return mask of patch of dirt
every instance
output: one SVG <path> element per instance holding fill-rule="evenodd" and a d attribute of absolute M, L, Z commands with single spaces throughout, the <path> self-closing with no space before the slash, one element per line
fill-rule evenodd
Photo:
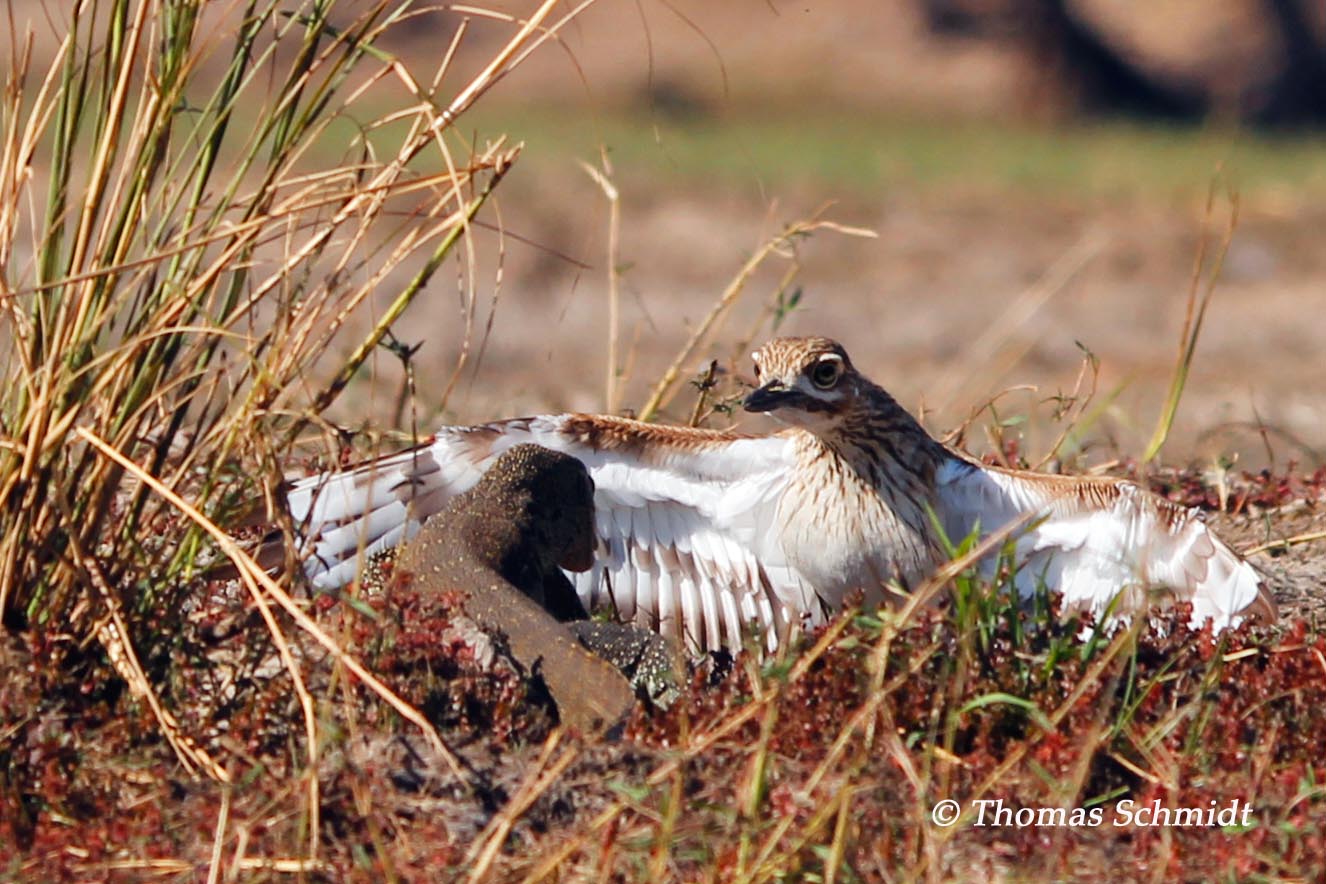
<path fill-rule="evenodd" d="M 1325 778 L 1319 739 L 1326 723 L 1326 624 L 1321 603 L 1322 543 L 1303 543 L 1258 560 L 1275 581 L 1284 623 L 1212 636 L 1178 625 L 1165 637 L 1146 633 L 1133 651 L 1082 644 L 1076 622 L 1028 631 L 997 614 L 981 631 L 961 626 L 949 606 L 930 608 L 886 644 L 876 617 L 849 617 L 809 637 L 784 661 L 705 662 L 666 712 L 638 705 L 622 730 L 596 742 L 556 729 L 557 713 L 537 672 L 499 652 L 487 662 L 459 621 L 459 596 L 405 585 L 389 592 L 387 561 L 354 599 L 321 596 L 308 607 L 320 624 L 430 720 L 462 765 L 458 777 L 421 735 L 289 623 L 284 627 L 317 713 L 318 857 L 308 863 L 308 755 L 301 706 L 263 624 L 234 583 L 202 585 L 183 612 L 157 612 L 148 664 L 166 705 L 235 779 L 228 788 L 186 774 L 161 738 L 154 717 L 121 686 L 103 657 L 30 632 L 0 635 L 0 869 L 23 880 L 195 880 L 215 862 L 238 876 L 273 877 L 283 861 L 319 880 L 459 879 L 481 867 L 493 881 L 521 877 L 545 863 L 563 874 L 734 878 L 752 862 L 755 845 L 782 869 L 821 875 L 829 856 L 863 881 L 888 880 L 900 869 L 937 869 L 941 878 L 1079 876 L 1092 869 L 1179 876 L 1308 874 L 1326 868 L 1326 796 L 1310 785 Z M 1185 472 L 1159 472 L 1150 481 L 1161 493 L 1210 508 L 1209 518 L 1236 547 L 1321 529 L 1326 503 L 1318 473 L 1228 475 L 1217 485 Z M 928 809 L 947 796 L 967 807 L 1098 807 L 1113 820 L 1123 806 L 1209 807 L 1242 801 L 1257 822 L 1246 829 L 976 824 L 970 816 L 951 830 L 931 824 Z"/>
<path fill-rule="evenodd" d="M 782 225 L 831 201 L 833 219 L 879 233 L 873 240 L 819 233 L 795 244 L 804 296 L 782 330 L 840 338 L 860 368 L 943 433 L 1003 390 L 1033 386 L 999 400 L 1003 416 L 1027 416 L 1028 450 L 1043 450 L 1059 432 L 1043 419 L 1047 400 L 1074 387 L 1085 347 L 1101 359 L 1097 404 L 1111 397 L 1083 442 L 1103 459 L 1144 449 L 1167 393 L 1205 214 L 1206 183 L 1188 192 L 1018 187 L 1017 180 L 972 180 L 958 160 L 928 157 L 923 145 L 895 160 L 922 170 L 947 162 L 939 184 L 873 184 L 867 171 L 823 181 L 772 172 L 743 158 L 762 146 L 742 143 L 742 115 L 757 112 L 795 129 L 817 126 L 816 108 L 843 107 L 956 122 L 943 144 L 965 143 L 964 119 L 1015 119 L 1026 88 L 1017 55 L 1002 41 L 944 41 L 926 35 L 917 3 L 895 0 L 881 6 L 852 1 L 811 8 L 731 4 L 597 4 L 565 37 L 566 51 L 540 52 L 485 99 L 485 110 L 549 105 L 595 129 L 599 113 L 627 106 L 640 112 L 641 137 L 658 139 L 653 154 L 614 166 L 620 211 L 619 254 L 609 257 L 609 216 L 602 190 L 579 166 L 596 155 L 569 155 L 548 144 L 533 145 L 502 185 L 500 225 L 520 239 L 477 236 L 478 332 L 493 312 L 481 359 L 470 359 L 455 395 L 441 403 L 466 337 L 449 280 L 412 306 L 403 333 L 423 345 L 416 358 L 418 428 L 424 435 L 437 422 L 475 422 L 542 411 L 605 410 L 608 340 L 609 261 L 620 271 L 621 406 L 637 408 L 749 255 Z M 1256 469 L 1291 458 L 1315 468 L 1326 458 L 1326 392 L 1321 383 L 1322 341 L 1326 339 L 1326 256 L 1317 233 L 1326 223 L 1320 200 L 1289 185 L 1242 192 L 1239 223 L 1213 299 L 1165 459 L 1183 465 L 1236 457 L 1240 468 Z M 1193 18 L 1191 0 L 1168 0 L 1141 13 L 1134 4 L 1078 3 L 1103 19 L 1120 19 L 1151 53 L 1182 56 L 1217 45 L 1224 66 L 1240 42 L 1261 40 L 1246 23 L 1259 15 L 1254 3 L 1230 0 L 1179 29 L 1172 22 Z M 747 340 L 789 265 L 776 261 L 755 274 L 727 320 L 683 368 L 692 377 L 712 358 L 737 357 L 727 368 L 749 372 Z M 385 354 L 373 363 L 376 385 L 356 384 L 330 414 L 347 426 L 410 424 L 394 412 L 400 368 Z M 671 126 L 732 129 L 731 160 L 694 179 L 667 171 L 680 164 L 668 131 Z M 472 57 L 483 58 L 510 26 L 476 19 Z M 1246 158 L 1236 132 L 1213 156 L 1237 183 Z M 437 34 L 424 32 L 399 48 L 403 58 L 433 59 Z M 690 96 L 690 110 L 675 118 L 665 106 L 647 116 L 655 92 Z M 685 390 L 667 416 L 685 421 L 692 396 Z M 844 154 L 870 156 L 870 146 L 852 142 Z M 834 166 L 833 140 L 826 138 L 826 166 Z M 1221 212 L 1210 224 L 1218 238 L 1225 218 Z M 871 137 L 844 130 L 842 141 Z"/>
<path fill-rule="evenodd" d="M 1220 484 L 1212 485 L 1196 474 L 1177 472 L 1163 473 L 1152 478 L 1152 489 L 1185 504 L 1205 508 L 1208 522 L 1234 549 L 1251 554 L 1250 559 L 1269 579 L 1283 620 L 1305 620 L 1316 627 L 1326 623 L 1326 469 L 1320 468 L 1308 474 L 1292 466 L 1284 473 L 1222 474 Z"/>
<path fill-rule="evenodd" d="M 1222 536 L 1241 549 L 1257 547 L 1273 541 L 1315 535 L 1312 540 L 1270 550 L 1252 556 L 1251 561 L 1269 577 L 1282 618 L 1289 620 L 1302 618 L 1315 625 L 1326 624 L 1326 503 L 1288 505 L 1276 511 L 1210 520 Z"/>

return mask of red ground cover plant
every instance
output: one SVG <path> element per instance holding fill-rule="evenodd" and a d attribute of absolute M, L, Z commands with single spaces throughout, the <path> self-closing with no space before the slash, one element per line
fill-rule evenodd
<path fill-rule="evenodd" d="M 1166 630 L 1081 642 L 1082 623 L 1051 621 L 999 599 L 973 616 L 953 601 L 923 611 L 901 628 L 884 616 L 850 615 L 776 660 L 707 661 L 696 668 L 670 710 L 639 706 L 618 735 L 574 746 L 575 757 L 517 814 L 484 870 L 494 880 L 524 875 L 548 861 L 565 874 L 724 880 L 803 879 L 835 873 L 840 880 L 893 880 L 900 874 L 962 880 L 1002 872 L 1025 876 L 1310 877 L 1326 869 L 1326 637 L 1309 620 L 1215 636 L 1186 629 L 1181 610 Z M 223 862 L 303 855 L 306 783 L 301 713 L 260 621 L 241 598 L 211 587 L 183 611 L 152 613 L 153 629 L 174 631 L 146 661 L 166 703 L 236 778 L 228 791 L 185 775 L 140 703 L 134 702 L 100 656 L 36 630 L 6 633 L 0 646 L 7 677 L 0 681 L 0 867 L 5 875 L 34 880 L 204 876 L 212 859 L 224 797 Z M 456 623 L 456 598 L 404 585 L 392 597 L 320 598 L 312 606 L 320 623 L 428 718 L 466 764 L 462 781 L 428 756 L 423 741 L 399 717 L 292 630 L 321 721 L 319 857 L 311 870 L 328 880 L 445 879 L 466 875 L 554 735 L 556 710 L 536 675 L 504 662 L 485 667 Z M 1251 805 L 1248 828 L 1111 826 L 1122 802 L 1156 802 L 1167 808 Z M 1019 808 L 1100 808 L 1101 825 L 979 825 L 975 812 L 979 799 Z M 951 828 L 932 823 L 930 808 L 951 797 L 967 814 Z"/>
<path fill-rule="evenodd" d="M 928 771 L 921 796 L 901 773 L 898 758 L 878 744 L 835 767 L 830 789 L 807 788 L 810 775 L 863 702 L 874 642 L 848 640 L 830 649 L 803 678 L 780 693 L 771 715 L 748 720 L 721 750 L 706 754 L 691 773 L 704 783 L 694 791 L 693 808 L 740 806 L 748 786 L 750 746 L 766 744 L 766 795 L 760 808 L 771 819 L 795 817 L 792 832 L 805 825 L 834 790 L 853 789 L 849 866 L 865 879 L 884 879 L 890 869 L 923 867 L 926 860 L 914 809 L 949 796 L 968 806 L 978 798 L 1016 808 L 1100 806 L 1104 824 L 1093 826 L 978 826 L 973 821 L 946 831 L 940 858 L 943 877 L 960 873 L 975 841 L 987 861 L 1074 878 L 1091 868 L 1142 873 L 1161 867 L 1179 879 L 1209 873 L 1272 876 L 1326 868 L 1326 754 L 1326 640 L 1300 620 L 1281 636 L 1240 631 L 1217 638 L 1175 626 L 1165 637 L 1148 633 L 1102 673 L 1092 674 L 1092 660 L 1066 659 L 1044 668 L 1042 654 L 1053 642 L 1052 629 L 1025 643 L 1004 635 L 964 661 L 963 639 L 938 609 L 896 638 L 890 651 L 890 671 L 912 672 L 893 689 L 880 717 L 896 728 L 914 771 Z M 694 732 L 716 727 L 753 692 L 748 669 L 737 668 L 722 690 L 693 691 L 682 708 L 636 721 L 632 735 L 643 742 L 673 747 Z M 1114 826 L 1122 800 L 1139 807 L 1158 799 L 1166 808 L 1226 806 L 1235 799 L 1252 805 L 1250 829 Z M 1055 726 L 1043 728 L 1023 706 L 1003 702 L 967 709 L 973 698 L 1013 693 L 1046 713 L 1069 704 Z M 812 843 L 801 855 L 805 871 L 824 870 Z M 707 862 L 725 862 L 721 851 L 684 870 L 698 874 Z M 990 780 L 1006 761 L 1021 750 L 1021 759 Z"/>

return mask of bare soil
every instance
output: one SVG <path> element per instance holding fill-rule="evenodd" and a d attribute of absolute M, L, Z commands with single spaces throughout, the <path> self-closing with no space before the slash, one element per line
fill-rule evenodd
<path fill-rule="evenodd" d="M 557 728 L 557 710 L 536 675 L 505 659 L 482 667 L 441 596 L 310 602 L 316 619 L 425 715 L 464 762 L 458 778 L 412 729 L 285 622 L 316 705 L 324 744 L 311 774 L 300 707 L 261 621 L 235 587 L 199 586 L 189 611 L 152 611 L 139 626 L 151 677 L 186 732 L 227 765 L 235 784 L 226 788 L 183 772 L 148 708 L 131 697 L 95 644 L 44 629 L 0 634 L 0 880 L 240 880 L 515 880 L 544 871 L 622 881 L 823 875 L 827 865 L 859 879 L 1101 879 L 1319 878 L 1325 871 L 1326 543 L 1312 540 L 1253 556 L 1274 584 L 1283 625 L 1215 640 L 1183 630 L 1142 640 L 1129 665 L 1094 673 L 1077 657 L 1039 668 L 1046 650 L 1001 636 L 984 655 L 937 610 L 889 649 L 889 699 L 849 728 L 871 701 L 878 627 L 854 621 L 823 648 L 801 647 L 804 670 L 739 663 L 726 674 L 703 667 L 673 710 L 637 708 L 615 741 L 583 742 Z M 1059 433 L 1046 399 L 1075 387 L 1084 346 L 1101 359 L 1096 402 L 1108 403 L 1066 465 L 1075 470 L 1138 455 L 1149 437 L 1169 382 L 1205 212 L 1205 191 L 1044 193 L 956 175 L 937 185 L 896 188 L 767 178 L 740 163 L 731 175 L 660 176 L 621 165 L 622 362 L 629 363 L 621 405 L 635 408 L 741 264 L 780 224 L 834 200 L 833 219 L 878 232 L 872 240 L 821 233 L 797 246 L 804 299 L 782 330 L 839 337 L 860 367 L 943 432 L 958 426 L 1005 388 L 1031 386 L 999 399 L 999 417 L 1031 416 L 1009 430 L 1035 460 Z M 493 96 L 584 113 L 670 101 L 712 123 L 759 102 L 802 121 L 807 102 L 999 118 L 1025 109 L 1025 70 L 1005 48 L 923 41 L 911 4 L 693 4 L 676 5 L 692 22 L 647 3 L 648 38 L 633 4 L 603 4 L 566 38 L 585 79 L 557 52 L 545 53 Z M 1321 468 L 1325 452 L 1326 210 L 1310 191 L 1269 188 L 1247 193 L 1164 462 L 1184 469 L 1151 475 L 1156 490 L 1207 509 L 1218 530 L 1240 550 L 1326 530 Z M 537 411 L 605 408 L 608 218 L 602 192 L 571 157 L 530 148 L 502 192 L 500 225 L 521 239 L 479 234 L 479 321 L 460 387 L 439 404 L 466 337 L 453 278 L 440 279 L 396 331 L 418 351 L 414 408 L 396 416 L 399 367 L 383 352 L 329 415 L 349 427 L 476 421 Z M 1087 801 L 1253 802 L 1258 823 L 1252 831 L 934 827 L 924 814 L 945 795 L 1057 806 Z M 788 265 L 776 262 L 758 272 L 728 321 L 687 365 L 688 375 L 746 340 Z M 964 706 L 973 697 L 1013 694 L 1061 716 L 1048 730 L 1015 705 Z M 435 57 L 446 35 L 424 32 L 401 53 Z M 319 784 L 317 856 L 309 861 L 310 780 Z M 976 451 L 992 449 L 984 412 L 964 437 Z M 683 420 L 691 407 L 688 389 L 667 414 Z M 498 40 L 503 26 L 479 23 L 476 39 Z"/>
<path fill-rule="evenodd" d="M 1319 545 L 1293 543 L 1253 558 L 1274 585 L 1282 623 L 1213 637 L 1181 626 L 1082 657 L 1081 628 L 1071 624 L 1019 633 L 998 619 L 988 640 L 979 640 L 950 605 L 931 608 L 886 645 L 874 618 L 843 619 L 804 640 L 784 662 L 704 660 L 669 710 L 642 703 L 602 740 L 558 728 L 559 711 L 539 673 L 467 628 L 462 593 L 391 580 L 387 563 L 353 603 L 322 596 L 308 606 L 320 624 L 428 719 L 461 762 L 459 773 L 431 750 L 427 741 L 289 622 L 283 624 L 319 718 L 317 857 L 310 859 L 308 759 L 300 708 L 279 655 L 243 591 L 234 582 L 201 584 L 183 612 L 162 610 L 142 623 L 137 645 L 158 649 L 146 664 L 192 742 L 224 762 L 234 784 L 224 788 L 182 770 L 150 712 L 126 692 L 103 657 L 36 631 L 6 632 L 0 653 L 0 877 L 16 880 L 193 880 L 219 869 L 240 880 L 282 879 L 293 870 L 312 880 L 515 880 L 544 873 L 736 880 L 761 844 L 784 870 L 820 875 L 828 857 L 860 880 L 888 880 L 901 868 L 943 880 L 1040 877 L 1079 880 L 1119 870 L 1177 880 L 1223 873 L 1311 876 L 1326 868 L 1326 797 L 1319 788 L 1326 705 L 1326 616 Z M 1213 485 L 1196 472 L 1154 473 L 1153 490 L 1208 511 L 1220 533 L 1244 548 L 1322 530 L 1326 522 L 1326 474 L 1229 474 Z M 1250 829 L 983 825 L 935 826 L 925 816 L 940 797 L 1031 807 L 1101 807 L 1110 819 L 1131 806 L 1206 807 L 1244 801 L 1257 821 Z M 1011 696 L 1033 703 L 1054 722 L 1040 725 L 1017 706 L 968 700 Z M 888 679 L 876 683 L 871 660 L 886 654 Z"/>
<path fill-rule="evenodd" d="M 557 51 L 538 54 L 485 99 L 477 134 L 489 133 L 482 120 L 500 120 L 529 145 L 501 193 L 499 224 L 514 236 L 480 235 L 474 288 L 480 305 L 463 382 L 442 410 L 438 406 L 466 340 L 453 279 L 440 278 L 398 331 L 418 344 L 416 415 L 423 432 L 436 421 L 475 421 L 545 410 L 604 410 L 610 265 L 621 270 L 620 369 L 625 375 L 619 407 L 636 408 L 746 259 L 784 224 L 832 203 L 829 218 L 877 233 L 871 240 L 821 232 L 796 247 L 804 298 L 781 330 L 838 337 L 862 369 L 943 433 L 1004 390 L 1000 415 L 1031 414 L 1026 451 L 1047 445 L 1058 432 L 1044 424 L 1045 400 L 1074 388 L 1085 348 L 1099 358 L 1098 403 L 1110 399 L 1088 437 L 1103 459 L 1138 454 L 1149 438 L 1171 379 L 1200 243 L 1205 232 L 1209 268 L 1231 212 L 1223 196 L 1207 214 L 1208 184 L 1226 178 L 1239 200 L 1238 217 L 1165 459 L 1205 467 L 1223 456 L 1253 470 L 1293 461 L 1313 469 L 1326 457 L 1326 251 L 1322 169 L 1304 168 L 1307 186 L 1273 178 L 1246 186 L 1241 134 L 1215 135 L 1228 144 L 1181 184 L 1152 176 L 1160 152 L 1122 155 L 1103 184 L 1092 166 L 1052 186 L 1035 171 L 969 172 L 959 160 L 936 171 L 932 151 L 871 153 L 869 120 L 930 121 L 949 147 L 969 139 L 972 156 L 991 149 L 963 120 L 1011 121 L 1050 145 L 1073 124 L 1038 122 L 1025 106 L 1032 72 L 1010 41 L 944 41 L 926 36 L 914 4 L 842 2 L 811 7 L 762 4 L 599 5 L 578 20 Z M 1192 21 L 1191 4 L 1169 0 L 1132 17 L 1086 4 L 1112 32 L 1181 68 L 1200 68 L 1201 46 L 1222 64 L 1257 54 L 1267 41 L 1248 2 L 1229 0 Z M 684 365 L 689 377 L 712 359 L 738 355 L 733 370 L 750 369 L 737 347 L 770 332 L 757 324 L 789 264 L 776 258 L 756 274 L 720 329 Z M 394 414 L 398 367 L 386 355 L 331 415 L 348 425 L 410 423 Z M 810 173 L 793 153 L 780 162 L 759 139 L 823 126 L 823 167 Z M 620 194 L 620 246 L 608 256 L 608 203 L 581 163 L 599 164 L 604 147 Z M 717 129 L 730 135 L 705 162 L 686 156 L 687 133 Z M 469 58 L 480 59 L 507 26 L 476 19 Z M 576 119 L 587 137 L 569 145 L 529 118 Z M 623 137 L 607 134 L 619 118 L 652 145 L 618 158 Z M 903 172 L 884 176 L 848 165 L 861 159 Z M 399 47 L 407 59 L 428 52 L 422 36 Z M 684 395 L 669 414 L 683 420 L 691 404 Z"/>

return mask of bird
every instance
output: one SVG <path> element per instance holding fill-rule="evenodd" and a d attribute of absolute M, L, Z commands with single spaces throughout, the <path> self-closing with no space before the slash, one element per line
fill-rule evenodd
<path fill-rule="evenodd" d="M 480 425 L 443 427 L 422 444 L 345 470 L 300 478 L 286 492 L 309 579 L 320 589 L 336 589 L 354 580 L 366 560 L 415 536 L 426 519 L 474 484 L 505 449 L 530 442 L 580 459 L 594 483 L 594 547 L 591 567 L 567 574 L 586 610 L 610 609 L 619 618 L 680 639 L 690 652 L 743 649 L 753 634 L 756 646 L 773 651 L 795 631 L 818 627 L 849 603 L 885 604 L 925 584 L 964 538 L 1008 532 L 1015 559 L 1014 586 L 1024 599 L 1044 586 L 1059 593 L 1063 611 L 1089 611 L 1099 622 L 1118 624 L 1170 602 L 1190 603 L 1190 626 L 1224 630 L 1247 619 L 1276 620 L 1273 596 L 1260 574 L 1208 528 L 1198 511 L 1160 497 L 1127 479 L 1044 474 L 987 465 L 933 438 L 889 393 L 857 371 L 843 346 L 827 337 L 775 337 L 753 353 L 756 386 L 743 401 L 745 412 L 769 414 L 782 428 L 769 434 L 662 425 L 617 416 L 567 413 L 508 419 Z M 987 577 L 996 573 L 999 556 L 991 553 L 979 565 Z"/>

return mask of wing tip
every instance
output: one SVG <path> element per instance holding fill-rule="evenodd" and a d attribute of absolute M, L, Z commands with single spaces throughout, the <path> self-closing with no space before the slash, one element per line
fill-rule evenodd
<path fill-rule="evenodd" d="M 1264 581 L 1259 581 L 1258 591 L 1252 602 L 1239 612 L 1246 622 L 1262 625 L 1269 625 L 1278 622 L 1280 617 L 1278 608 L 1271 591 Z"/>

